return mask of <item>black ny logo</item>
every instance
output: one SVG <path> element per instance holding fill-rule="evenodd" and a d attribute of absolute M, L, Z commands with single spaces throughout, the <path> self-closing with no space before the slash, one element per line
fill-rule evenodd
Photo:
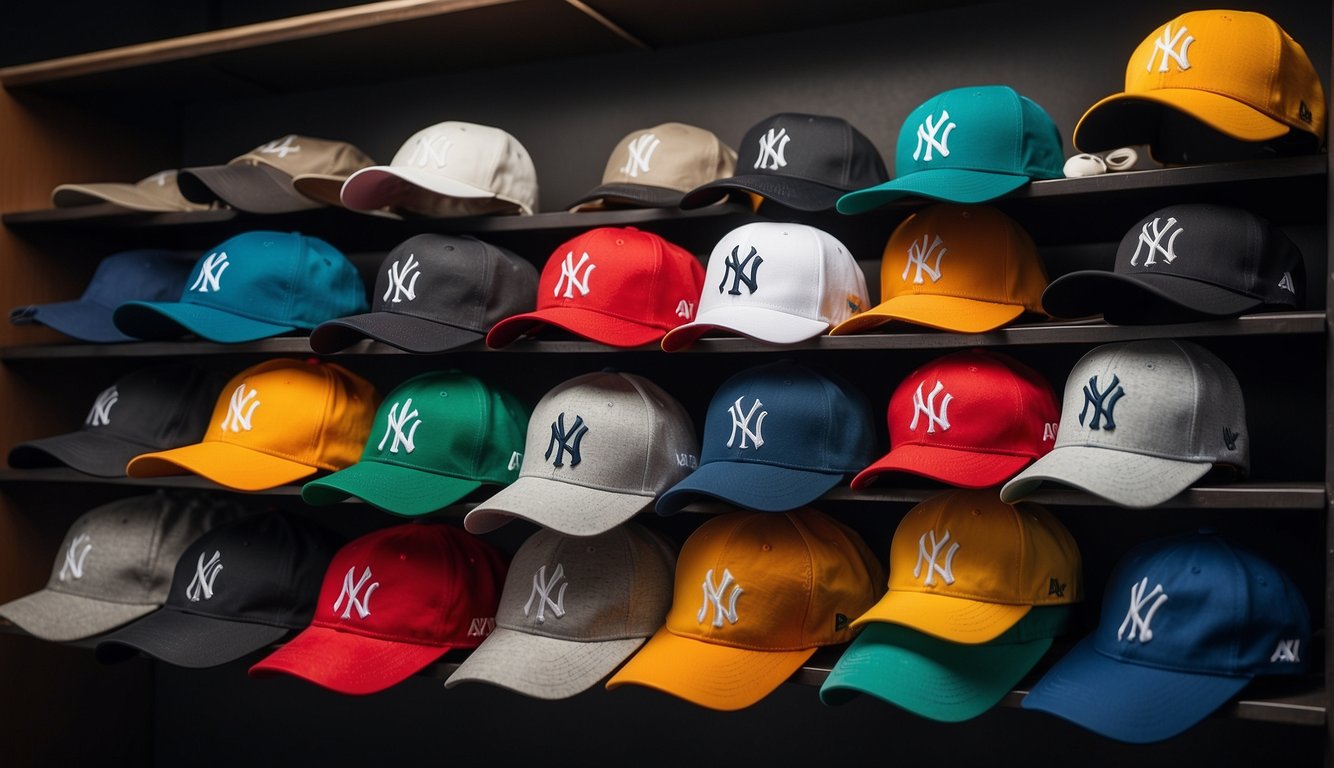
<path fill-rule="evenodd" d="M 739 246 L 734 246 L 730 255 L 725 260 L 725 273 L 718 287 L 719 293 L 723 292 L 730 274 L 732 278 L 731 288 L 726 292 L 732 295 L 741 295 L 740 286 L 744 282 L 749 293 L 753 295 L 757 288 L 756 274 L 759 266 L 763 263 L 763 258 L 759 256 L 756 249 L 752 246 L 748 255 L 743 260 L 739 255 Z"/>
<path fill-rule="evenodd" d="M 1124 389 L 1119 386 L 1119 377 L 1114 374 L 1112 380 L 1106 389 L 1099 390 L 1097 376 L 1090 377 L 1089 382 L 1083 389 L 1085 400 L 1079 416 L 1079 424 L 1093 430 L 1112 430 L 1116 427 L 1113 416 L 1114 409 L 1120 398 L 1124 396 Z M 1091 405 L 1093 412 L 1087 424 L 1084 423 Z"/>

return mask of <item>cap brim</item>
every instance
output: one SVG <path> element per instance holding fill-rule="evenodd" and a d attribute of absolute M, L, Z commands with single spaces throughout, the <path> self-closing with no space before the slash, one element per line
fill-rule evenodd
<path fill-rule="evenodd" d="M 53 436 L 23 443 L 12 448 L 7 459 L 14 468 L 33 468 L 63 464 L 86 474 L 110 478 L 126 476 L 126 466 L 136 456 L 155 450 L 154 446 L 145 445 L 129 441 L 115 435 L 94 429 Z"/>
<path fill-rule="evenodd" d="M 239 343 L 263 339 L 297 330 L 296 326 L 275 324 L 247 318 L 207 306 L 187 303 L 134 301 L 120 304 L 113 313 L 115 325 L 121 331 L 142 339 L 173 339 L 192 333 L 201 338 L 218 343 Z"/>
<path fill-rule="evenodd" d="M 745 174 L 718 180 L 702 185 L 685 194 L 680 203 L 682 209 L 699 208 L 716 202 L 735 190 L 753 193 L 793 209 L 804 211 L 819 211 L 832 210 L 840 197 L 846 194 L 847 190 L 800 178 L 763 174 Z"/>
<path fill-rule="evenodd" d="M 1073 143 L 1079 151 L 1092 152 L 1125 146 L 1157 143 L 1163 108 L 1180 112 L 1234 139 L 1255 142 L 1276 139 L 1289 133 L 1291 128 L 1228 96 L 1203 90 L 1162 88 L 1135 93 L 1119 93 L 1103 98 L 1087 110 L 1076 125 L 1073 135 Z"/>
<path fill-rule="evenodd" d="M 607 690 L 631 683 L 655 689 L 707 708 L 726 711 L 739 710 L 757 703 L 788 679 L 814 654 L 816 648 L 787 651 L 759 651 L 714 644 L 675 635 L 663 626 L 606 684 Z"/>
<path fill-rule="evenodd" d="M 86 300 L 72 300 L 23 308 L 23 320 L 38 323 L 78 340 L 93 343 L 123 343 L 137 340 L 117 329 L 113 321 L 113 309 Z"/>
<path fill-rule="evenodd" d="M 592 642 L 581 642 L 536 635 L 498 627 L 469 656 L 447 680 L 444 687 L 451 688 L 462 683 L 479 682 L 495 685 L 532 697 L 551 700 L 568 698 L 592 687 L 608 675 L 645 643 L 646 637 Z"/>
<path fill-rule="evenodd" d="M 204 210 L 209 207 L 205 204 L 198 204 L 185 201 L 175 203 L 156 196 L 146 194 L 132 184 L 108 182 L 104 183 L 72 184 L 61 184 L 54 189 L 52 195 L 52 204 L 59 208 L 106 203 L 111 203 L 127 209 L 149 212 L 170 212 Z"/>
<path fill-rule="evenodd" d="M 1095 651 L 1092 637 L 1086 637 L 1050 669 L 1022 701 L 1022 708 L 1050 713 L 1107 737 L 1130 743 L 1150 743 L 1170 738 L 1190 728 L 1237 694 L 1250 682 L 1250 678 L 1188 673 L 1121 662 Z"/>
<path fill-rule="evenodd" d="M 0 615 L 36 637 L 52 642 L 65 642 L 83 639 L 107 632 L 159 609 L 160 604 L 140 604 L 109 602 L 47 589 L 43 589 L 0 606 Z"/>
<path fill-rule="evenodd" d="M 1264 300 L 1190 278 L 1167 274 L 1141 273 L 1128 274 L 1094 270 L 1086 270 L 1066 274 L 1049 284 L 1042 296 L 1043 307 L 1054 316 L 1069 318 L 1103 314 L 1109 322 L 1120 324 L 1155 323 L 1194 319 L 1198 316 L 1225 317 L 1235 316 L 1264 305 Z"/>
<path fill-rule="evenodd" d="M 423 645 L 380 639 L 312 625 L 270 655 L 250 668 L 248 674 L 255 678 L 265 678 L 280 674 L 293 675 L 338 693 L 362 695 L 383 691 L 417 673 L 450 650 L 450 646 Z"/>
<path fill-rule="evenodd" d="M 314 201 L 328 206 L 343 207 L 341 196 L 341 189 L 348 175 L 322 174 L 299 174 L 291 178 L 292 185 L 297 192 Z"/>
<path fill-rule="evenodd" d="M 984 203 L 1001 197 L 1022 187 L 1030 181 L 1029 176 L 985 171 L 949 168 L 913 172 L 876 186 L 843 194 L 837 201 L 836 209 L 845 215 L 862 213 L 909 196 L 918 196 L 941 201 L 968 204 Z"/>
<path fill-rule="evenodd" d="M 713 497 L 749 509 L 768 512 L 783 512 L 805 506 L 838 485 L 845 473 L 824 472 L 748 462 L 722 460 L 704 463 L 662 494 L 657 501 L 656 509 L 659 514 L 668 515 L 676 513 L 699 496 Z"/>
<path fill-rule="evenodd" d="M 399 313 L 379 311 L 336 319 L 322 323 L 311 332 L 309 342 L 313 351 L 320 354 L 330 354 L 343 350 L 365 338 L 370 338 L 409 352 L 426 354 L 444 352 L 484 339 L 487 334 L 483 331 L 476 331 Z"/>
<path fill-rule="evenodd" d="M 960 722 L 979 716 L 1000 702 L 1050 648 L 1053 639 L 1043 638 L 1027 642 L 989 645 L 963 645 L 941 640 L 898 625 L 878 623 L 866 627 L 843 653 L 820 689 L 821 701 L 833 705 L 846 703 L 859 693 L 869 694 L 920 716 L 943 722 Z"/>
<path fill-rule="evenodd" d="M 729 306 L 712 309 L 699 314 L 694 321 L 672 329 L 665 334 L 661 342 L 662 349 L 669 352 L 681 350 L 689 346 L 711 330 L 718 329 L 732 332 L 756 340 L 777 344 L 793 344 L 825 334 L 831 326 L 827 323 L 762 307 Z"/>
<path fill-rule="evenodd" d="M 403 183 L 444 197 L 466 199 L 495 199 L 515 205 L 525 213 L 532 213 L 531 208 L 518 202 L 500 197 L 492 191 L 440 176 L 415 167 L 374 166 L 356 171 L 348 177 L 341 190 L 340 197 L 344 206 L 355 210 L 369 210 L 398 205 L 404 196 Z"/>
<path fill-rule="evenodd" d="M 480 534 L 495 530 L 517 517 L 571 536 L 593 536 L 606 531 L 630 519 L 653 503 L 654 496 L 611 491 L 565 483 L 545 478 L 528 476 L 520 478 L 468 512 L 464 519 L 464 528 L 471 533 Z"/>
<path fill-rule="evenodd" d="M 599 186 L 591 190 L 585 195 L 566 206 L 567 210 L 572 211 L 601 209 L 609 204 L 620 207 L 674 208 L 679 206 L 685 194 L 678 190 L 662 187 L 624 183 L 612 183 Z"/>
<path fill-rule="evenodd" d="M 894 448 L 883 457 L 860 472 L 850 482 L 850 487 L 855 490 L 866 488 L 882 474 L 895 471 L 906 472 L 964 488 L 985 488 L 999 485 L 1020 471 L 1032 461 L 1032 456 L 977 452 L 945 447 L 915 444 L 905 444 Z"/>
<path fill-rule="evenodd" d="M 848 335 L 867 331 L 894 320 L 898 320 L 948 331 L 967 333 L 981 333 L 997 329 L 1014 320 L 1024 313 L 1025 306 L 992 302 L 954 296 L 923 294 L 905 294 L 894 297 L 835 326 L 829 331 L 830 335 Z"/>
<path fill-rule="evenodd" d="M 215 196 L 238 210 L 263 214 L 285 213 L 322 207 L 321 203 L 299 193 L 292 185 L 292 177 L 272 166 L 264 164 L 229 164 L 185 169 L 178 172 L 177 183 L 183 195 L 194 202 L 208 202 Z"/>
<path fill-rule="evenodd" d="M 1213 465 L 1209 462 L 1192 462 L 1134 453 L 1103 447 L 1070 445 L 1055 448 L 1005 484 L 1000 491 L 1000 500 L 1012 504 L 1035 492 L 1044 480 L 1059 482 L 1127 507 L 1140 508 L 1152 507 L 1174 497 L 1209 472 Z"/>
<path fill-rule="evenodd" d="M 119 629 L 99 641 L 96 647 L 96 655 L 100 662 L 109 663 L 125 660 L 140 652 L 177 666 L 191 668 L 206 668 L 228 663 L 281 640 L 290 630 L 285 628 L 247 622 L 226 620 L 194 614 L 170 607 L 165 608 Z"/>
<path fill-rule="evenodd" d="M 591 310 L 577 307 L 548 307 L 507 318 L 494 325 L 486 336 L 486 344 L 493 348 L 500 348 L 508 345 L 527 333 L 535 332 L 544 324 L 558 327 L 584 338 L 614 347 L 631 348 L 659 342 L 668 330 Z"/>
<path fill-rule="evenodd" d="M 417 516 L 424 515 L 456 502 L 483 485 L 479 481 L 464 479 L 364 458 L 356 464 L 305 484 L 300 495 L 306 503 L 314 505 L 332 504 L 353 496 L 387 512 L 404 516 Z"/>
<path fill-rule="evenodd" d="M 966 599 L 943 595 L 916 592 L 890 591 L 862 615 L 853 621 L 852 626 L 857 628 L 877 621 L 898 624 L 949 642 L 972 645 L 990 642 L 1009 630 L 1032 610 L 1032 605 L 1006 604 Z"/>
<path fill-rule="evenodd" d="M 156 477 L 192 473 L 200 475 L 222 486 L 245 491 L 260 491 L 292 483 L 317 472 L 317 468 L 233 444 L 219 441 L 206 441 L 170 450 L 140 455 L 131 460 L 126 468 L 127 476 L 137 478 Z"/>

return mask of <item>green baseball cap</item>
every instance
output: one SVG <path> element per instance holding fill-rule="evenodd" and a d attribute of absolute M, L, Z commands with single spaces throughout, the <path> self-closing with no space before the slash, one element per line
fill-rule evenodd
<path fill-rule="evenodd" d="M 839 213 L 849 214 L 864 212 L 907 196 L 920 196 L 943 201 L 970 204 L 987 202 L 1014 191 L 1034 179 L 1062 178 L 1064 159 L 1060 133 L 1048 114 L 1036 103 L 1007 86 L 993 85 L 951 89 L 931 98 L 911 112 L 900 130 L 896 151 L 896 179 L 842 195 L 835 205 Z"/>
<path fill-rule="evenodd" d="M 452 504 L 485 484 L 506 485 L 518 478 L 529 414 L 527 409 L 509 393 L 489 386 L 478 378 L 455 371 L 421 373 L 398 386 L 383 400 L 360 460 L 356 464 L 304 485 L 301 496 L 308 504 L 324 505 L 355 497 L 393 514 L 416 517 Z"/>

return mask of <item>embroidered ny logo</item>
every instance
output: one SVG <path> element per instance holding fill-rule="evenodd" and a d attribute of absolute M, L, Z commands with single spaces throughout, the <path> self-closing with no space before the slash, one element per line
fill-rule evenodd
<path fill-rule="evenodd" d="M 1273 653 L 1270 658 L 1270 663 L 1281 662 L 1300 663 L 1299 653 L 1300 639 L 1292 639 L 1290 640 L 1279 640 L 1277 645 Z"/>
<path fill-rule="evenodd" d="M 716 628 L 722 628 L 724 618 L 733 625 L 739 620 L 735 605 L 739 597 L 743 592 L 742 586 L 733 584 L 735 578 L 725 567 L 722 581 L 716 588 L 713 583 L 714 577 L 713 568 L 707 571 L 703 584 L 703 602 L 697 614 L 697 623 L 703 623 L 711 605 L 714 611 L 712 625 Z M 727 598 L 727 608 L 723 607 L 723 597 L 729 586 L 733 587 Z"/>
<path fill-rule="evenodd" d="M 258 393 L 256 389 L 250 389 L 247 393 L 245 382 L 237 386 L 230 397 L 228 414 L 221 423 L 221 428 L 224 432 L 229 431 L 235 432 L 248 431 L 252 429 L 252 417 L 255 410 L 261 403 L 255 399 Z"/>
<path fill-rule="evenodd" d="M 549 581 L 546 577 L 546 568 L 544 564 L 534 573 L 532 590 L 528 599 L 523 608 L 524 615 L 528 617 L 535 601 L 537 602 L 535 620 L 540 623 L 545 623 L 545 610 L 548 606 L 557 619 L 563 617 L 566 612 L 563 605 L 563 598 L 569 581 L 562 583 L 564 578 L 563 565 L 558 563 Z M 560 587 L 555 600 L 551 599 L 550 592 L 558 583 Z"/>
<path fill-rule="evenodd" d="M 1155 254 L 1161 254 L 1168 265 L 1175 260 L 1176 256 L 1174 249 L 1175 240 L 1184 230 L 1179 227 L 1173 230 L 1177 220 L 1173 217 L 1169 217 L 1165 225 L 1160 226 L 1160 218 L 1155 217 L 1152 222 L 1145 223 L 1141 230 L 1135 251 L 1130 260 L 1131 266 L 1136 266 L 1142 248 L 1148 248 L 1143 266 L 1150 266 L 1155 264 Z M 1162 244 L 1163 237 L 1171 232 L 1165 248 Z"/>
<path fill-rule="evenodd" d="M 920 417 L 924 415 L 927 420 L 927 434 L 934 434 L 938 425 L 942 431 L 948 431 L 950 427 L 947 412 L 948 406 L 952 399 L 952 395 L 948 393 L 941 399 L 938 413 L 935 408 L 935 398 L 943 389 L 943 385 L 938 379 L 934 387 L 924 400 L 922 390 L 925 382 L 920 382 L 914 396 L 914 413 L 909 428 L 915 432 Z"/>
<path fill-rule="evenodd" d="M 386 429 L 376 449 L 383 452 L 386 441 L 392 436 L 389 452 L 393 454 L 398 454 L 400 445 L 410 454 L 415 450 L 415 432 L 422 422 L 418 417 L 420 412 L 412 406 L 412 399 L 408 397 L 405 401 L 392 403 L 391 410 L 387 417 Z M 405 433 L 404 426 L 409 420 L 413 420 L 411 425 Z"/>
<path fill-rule="evenodd" d="M 220 280 L 227 267 L 230 266 L 226 252 L 217 252 L 209 255 L 202 264 L 198 275 L 189 290 L 204 293 L 212 291 L 216 292 L 220 290 Z"/>
<path fill-rule="evenodd" d="M 957 127 L 955 122 L 949 122 L 949 115 L 947 110 L 942 110 L 939 120 L 935 120 L 933 115 L 928 115 L 917 130 L 917 142 L 915 150 L 912 156 L 915 161 L 919 159 L 928 162 L 933 161 L 933 151 L 938 152 L 943 157 L 949 157 L 948 141 L 950 133 Z M 924 157 L 922 151 L 925 144 L 925 150 Z"/>
<path fill-rule="evenodd" d="M 215 551 L 211 558 L 205 563 L 204 553 L 200 552 L 196 565 L 195 574 L 186 589 L 186 597 L 193 602 L 211 599 L 214 591 L 213 586 L 217 576 L 223 568 L 220 559 L 220 551 Z"/>
<path fill-rule="evenodd" d="M 901 277 L 904 282 L 908 281 L 909 271 L 916 267 L 915 277 L 912 282 L 919 285 L 924 283 L 923 272 L 934 282 L 938 282 L 942 275 L 940 267 L 941 261 L 949 249 L 941 247 L 943 242 L 939 236 L 935 236 L 934 240 L 928 245 L 928 235 L 923 235 L 920 241 L 914 241 L 909 247 L 907 254 L 907 261 Z M 926 262 L 934 255 L 934 263 L 930 265 Z"/>
<path fill-rule="evenodd" d="M 1117 640 L 1133 641 L 1137 639 L 1142 644 L 1152 640 L 1153 634 L 1150 625 L 1156 612 L 1168 598 L 1160 584 L 1156 585 L 1152 591 L 1147 593 L 1147 576 L 1137 584 L 1132 584 L 1130 592 L 1130 601 L 1127 613 L 1117 632 Z M 1141 611 L 1152 601 L 1145 615 L 1141 615 Z"/>
<path fill-rule="evenodd" d="M 422 137 L 418 138 L 407 164 L 422 167 L 432 164 L 439 168 L 446 167 L 448 153 L 452 146 L 452 142 L 444 135 L 434 135 L 436 136 Z"/>
<path fill-rule="evenodd" d="M 563 411 L 551 425 L 551 436 L 544 457 L 550 461 L 553 449 L 557 452 L 553 463 L 553 467 L 561 467 L 565 466 L 563 459 L 568 452 L 570 456 L 569 466 L 573 467 L 578 465 L 581 460 L 580 443 L 588 431 L 588 427 L 583 423 L 582 417 L 577 415 L 575 421 L 567 431 L 565 424 L 565 415 Z"/>
<path fill-rule="evenodd" d="M 756 397 L 748 411 L 743 414 L 741 403 L 744 396 L 738 398 L 729 409 L 732 426 L 726 446 L 731 449 L 739 429 L 741 433 L 740 448 L 744 449 L 748 447 L 746 443 L 748 437 L 756 448 L 762 447 L 764 443 L 762 432 L 763 421 L 767 416 L 767 411 L 761 411 L 756 419 L 756 411 L 764 406 Z M 751 427 L 752 418 L 755 422 L 753 431 Z"/>
<path fill-rule="evenodd" d="M 285 157 L 290 153 L 301 152 L 301 147 L 292 143 L 296 137 L 293 135 L 288 135 L 281 139 L 269 142 L 258 149 L 258 152 L 264 154 L 277 154 L 280 159 Z"/>
<path fill-rule="evenodd" d="M 625 165 L 621 168 L 621 172 L 631 177 L 636 177 L 641 173 L 648 173 L 650 169 L 649 164 L 652 155 L 661 143 L 657 137 L 650 133 L 646 133 L 639 136 L 628 144 L 628 157 Z"/>
<path fill-rule="evenodd" d="M 368 565 L 364 570 L 359 580 L 354 581 L 355 565 L 345 574 L 341 593 L 333 606 L 333 612 L 337 613 L 344 600 L 348 601 L 340 618 L 349 619 L 351 612 L 355 609 L 360 619 L 365 619 L 371 614 L 370 605 L 370 600 L 373 593 L 380 585 L 378 581 L 370 584 L 364 594 L 359 595 L 363 586 L 372 578 L 371 570 Z"/>
<path fill-rule="evenodd" d="M 59 581 L 65 581 L 70 578 L 81 579 L 83 575 L 85 560 L 91 549 L 90 536 L 85 533 L 81 533 L 71 542 L 64 556 L 64 562 L 58 575 Z"/>
<path fill-rule="evenodd" d="M 560 297 L 564 285 L 564 298 L 573 298 L 573 291 L 577 289 L 582 296 L 587 296 L 590 290 L 588 284 L 590 274 L 596 268 L 595 264 L 589 263 L 590 256 L 587 252 L 583 253 L 578 263 L 574 263 L 574 256 L 572 250 L 566 255 L 562 264 L 560 276 L 553 292 L 553 296 Z M 578 276 L 582 269 L 582 279 Z"/>
<path fill-rule="evenodd" d="M 785 149 L 791 137 L 787 135 L 785 128 L 777 130 L 771 128 L 764 135 L 759 136 L 759 154 L 753 167 L 757 169 L 776 170 L 787 165 L 785 158 Z"/>
<path fill-rule="evenodd" d="M 415 285 L 420 275 L 420 262 L 416 261 L 414 254 L 409 254 L 408 258 L 400 268 L 400 261 L 395 260 L 387 272 L 389 283 L 381 301 L 390 301 L 390 303 L 401 303 L 404 297 L 409 301 L 415 301 Z"/>
<path fill-rule="evenodd" d="M 1169 69 L 1169 58 L 1175 61 L 1180 71 L 1188 70 L 1191 66 L 1188 59 L 1188 48 L 1195 38 L 1189 35 L 1186 27 L 1180 27 L 1173 33 L 1170 22 L 1163 29 L 1161 36 L 1155 40 L 1155 46 L 1146 65 L 1146 72 L 1151 72 L 1155 61 L 1160 53 L 1162 54 L 1159 72 L 1166 73 Z"/>
<path fill-rule="evenodd" d="M 118 400 L 118 389 L 113 385 L 99 394 L 85 420 L 86 426 L 104 426 L 110 424 L 110 410 Z"/>
<path fill-rule="evenodd" d="M 739 255 L 739 246 L 734 246 L 730 255 L 726 257 L 724 275 L 717 292 L 722 293 L 727 282 L 729 273 L 732 277 L 732 287 L 726 292 L 732 295 L 741 295 L 740 286 L 743 282 L 747 286 L 748 293 L 753 294 L 757 289 L 757 270 L 763 262 L 763 257 L 759 256 L 756 249 L 752 246 L 748 255 L 743 260 Z"/>
<path fill-rule="evenodd" d="M 945 561 L 943 567 L 937 562 L 942 548 L 950 541 L 951 536 L 948 529 L 943 538 L 937 541 L 933 529 L 919 537 L 919 554 L 913 572 L 914 578 L 921 578 L 923 565 L 927 565 L 926 576 L 923 582 L 923 586 L 932 586 L 935 582 L 935 577 L 938 573 L 947 585 L 953 584 L 955 580 L 952 574 L 952 561 L 960 546 L 957 542 L 953 542 L 945 554 Z M 931 543 L 931 550 L 929 554 L 926 549 L 926 542 L 929 536 Z"/>
<path fill-rule="evenodd" d="M 1119 378 L 1115 373 L 1111 382 L 1106 389 L 1100 391 L 1098 387 L 1098 379 L 1096 375 L 1090 377 L 1088 385 L 1083 387 L 1084 403 L 1078 418 L 1080 425 L 1085 427 L 1085 420 L 1091 405 L 1094 409 L 1087 427 L 1092 430 L 1112 430 L 1116 428 L 1113 416 L 1114 409 L 1120 398 L 1124 396 L 1124 390 L 1119 384 Z"/>

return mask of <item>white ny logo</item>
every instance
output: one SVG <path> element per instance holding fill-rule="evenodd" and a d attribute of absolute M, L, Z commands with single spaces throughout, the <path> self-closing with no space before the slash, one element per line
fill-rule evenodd
<path fill-rule="evenodd" d="M 913 572 L 914 578 L 921 578 L 923 563 L 927 565 L 926 577 L 923 582 L 923 586 L 932 586 L 935 582 L 935 575 L 938 573 L 947 585 L 953 584 L 955 580 L 952 574 L 952 560 L 960 546 L 957 542 L 952 543 L 945 555 L 945 563 L 943 567 L 937 563 L 941 548 L 951 539 L 948 529 L 943 538 L 937 541 L 933 529 L 919 537 L 919 553 Z M 926 542 L 929 534 L 931 542 L 931 550 L 929 554 L 926 550 Z"/>
<path fill-rule="evenodd" d="M 1147 587 L 1147 576 L 1137 584 L 1132 584 L 1130 592 L 1130 601 L 1128 611 L 1117 633 L 1118 642 L 1123 639 L 1131 641 L 1138 639 L 1141 644 L 1152 640 L 1153 634 L 1150 625 L 1154 615 L 1161 605 L 1169 598 L 1158 583 L 1153 590 L 1146 595 Z M 1141 617 L 1141 610 L 1151 601 L 1153 601 L 1146 614 Z"/>
<path fill-rule="evenodd" d="M 281 158 L 285 158 L 289 153 L 301 151 L 301 146 L 293 145 L 292 143 L 296 135 L 287 135 L 283 139 L 272 141 L 259 148 L 258 152 L 268 154 L 276 154 Z"/>
<path fill-rule="evenodd" d="M 68 548 L 64 558 L 64 562 L 58 576 L 60 581 L 65 581 L 69 578 L 81 579 L 84 571 L 84 562 L 91 548 L 89 534 L 81 533 L 73 540 Z"/>
<path fill-rule="evenodd" d="M 626 164 L 621 168 L 621 172 L 632 177 L 637 177 L 640 172 L 648 173 L 650 169 L 649 164 L 652 155 L 661 143 L 652 133 L 645 133 L 632 140 L 628 146 L 628 156 Z"/>
<path fill-rule="evenodd" d="M 415 300 L 415 283 L 420 276 L 419 265 L 414 254 L 410 254 L 400 269 L 400 262 L 396 259 L 386 273 L 390 282 L 381 301 L 391 301 L 391 303 L 400 303 L 404 295 L 409 302 Z M 411 279 L 407 280 L 410 274 Z"/>
<path fill-rule="evenodd" d="M 784 154 L 786 146 L 790 139 L 785 128 L 776 131 L 771 127 L 765 135 L 759 136 L 759 154 L 753 167 L 757 169 L 777 170 L 787 165 Z"/>
<path fill-rule="evenodd" d="M 259 401 L 253 399 L 257 397 L 257 390 L 251 389 L 247 392 L 245 382 L 237 386 L 230 397 L 228 413 L 221 425 L 221 430 L 235 432 L 248 431 L 252 429 L 251 419 L 256 408 L 260 405 Z"/>
<path fill-rule="evenodd" d="M 732 428 L 726 447 L 732 447 L 738 430 L 741 430 L 741 439 L 739 447 L 743 449 L 747 448 L 746 439 L 750 438 L 756 448 L 762 447 L 764 443 L 762 432 L 763 421 L 767 415 L 767 411 L 761 411 L 755 422 L 753 432 L 750 427 L 751 421 L 755 417 L 756 411 L 762 407 L 762 402 L 757 399 L 754 400 L 749 410 L 743 416 L 741 402 L 744 396 L 737 398 L 734 404 L 728 408 L 732 421 Z"/>
<path fill-rule="evenodd" d="M 1275 650 L 1271 656 L 1270 662 L 1291 662 L 1295 663 L 1300 662 L 1299 651 L 1300 639 L 1294 639 L 1290 640 L 1279 640 Z"/>
<path fill-rule="evenodd" d="M 110 409 L 118 400 L 118 389 L 113 385 L 99 394 L 85 420 L 85 424 L 89 426 L 103 426 L 110 424 Z"/>
<path fill-rule="evenodd" d="M 949 135 L 956 126 L 955 122 L 945 122 L 949 120 L 948 110 L 942 110 L 939 120 L 935 120 L 933 115 L 928 115 L 922 124 L 917 128 L 917 144 L 912 157 L 915 161 L 921 159 L 927 162 L 933 161 L 933 150 L 940 153 L 942 157 L 949 157 L 948 141 Z M 925 142 L 926 151 L 923 158 L 922 151 Z"/>
<path fill-rule="evenodd" d="M 424 167 L 431 163 L 440 168 L 445 167 L 448 153 L 452 145 L 447 136 L 443 135 L 434 135 L 436 136 L 418 138 L 408 162 L 409 165 Z"/>
<path fill-rule="evenodd" d="M 739 585 L 733 585 L 734 578 L 725 567 L 722 582 L 715 588 L 713 584 L 714 572 L 712 568 L 707 571 L 703 584 L 703 602 L 697 614 L 697 622 L 703 623 L 711 604 L 714 610 L 713 626 L 718 628 L 722 627 L 724 618 L 734 625 L 738 620 L 736 609 L 736 603 L 743 590 Z M 723 596 L 727 591 L 729 586 L 733 586 L 728 597 L 728 606 L 723 608 Z"/>
<path fill-rule="evenodd" d="M 1154 62 L 1160 51 L 1162 54 L 1161 63 L 1158 71 L 1163 74 L 1169 70 L 1168 58 L 1174 60 L 1180 70 L 1187 70 L 1191 66 L 1187 56 L 1188 48 L 1195 38 L 1189 35 L 1186 27 L 1180 27 L 1173 34 L 1170 23 L 1163 28 L 1162 36 L 1155 40 L 1155 47 L 1146 66 L 1146 71 L 1152 71 Z"/>
<path fill-rule="evenodd" d="M 415 449 L 415 432 L 422 422 L 418 417 L 420 412 L 412 406 L 412 399 L 408 397 L 405 401 L 392 403 L 391 410 L 387 417 L 387 423 L 386 430 L 376 449 L 383 451 L 386 442 L 393 436 L 389 452 L 395 454 L 399 453 L 399 448 L 401 444 L 410 455 Z M 403 427 L 408 421 L 415 420 L 405 434 Z"/>
<path fill-rule="evenodd" d="M 1174 250 L 1174 243 L 1177 238 L 1184 230 L 1179 227 L 1173 230 L 1177 220 L 1173 217 L 1169 217 L 1165 225 L 1160 225 L 1160 218 L 1156 217 L 1151 221 L 1143 225 L 1138 240 L 1135 251 L 1130 262 L 1132 266 L 1136 266 L 1142 248 L 1147 246 L 1148 250 L 1143 266 L 1149 266 L 1155 264 L 1155 254 L 1162 254 L 1166 263 L 1170 264 L 1176 257 Z M 1163 237 L 1171 232 L 1165 248 L 1162 244 Z"/>
<path fill-rule="evenodd" d="M 361 620 L 367 618 L 371 613 L 369 605 L 372 594 L 380 586 L 378 581 L 370 584 L 364 595 L 358 596 L 361 589 L 372 576 L 369 566 L 365 568 L 361 578 L 354 583 L 353 576 L 356 566 L 352 566 L 345 575 L 341 592 L 333 607 L 336 614 L 345 597 L 348 601 L 341 618 L 346 619 L 350 618 L 351 611 L 355 608 Z"/>
<path fill-rule="evenodd" d="M 923 273 L 930 277 L 933 283 L 938 282 L 941 277 L 940 263 L 948 249 L 942 247 L 942 239 L 937 235 L 931 243 L 927 243 L 928 235 L 923 235 L 920 241 L 914 241 L 909 247 L 907 253 L 907 261 L 901 277 L 902 281 L 907 281 L 909 272 L 915 265 L 916 271 L 913 283 L 919 285 L 924 283 Z M 931 266 L 926 261 L 934 255 L 934 262 Z"/>
<path fill-rule="evenodd" d="M 540 623 L 545 623 L 545 609 L 549 606 L 557 618 L 563 617 L 566 611 L 563 606 L 563 598 L 569 582 L 561 583 L 564 576 L 562 564 L 557 564 L 549 582 L 546 577 L 545 565 L 542 565 L 534 575 L 532 590 L 527 602 L 523 606 L 524 615 L 528 616 L 535 599 L 537 600 L 536 620 Z M 555 602 L 550 597 L 550 592 L 557 584 L 561 585 Z"/>
<path fill-rule="evenodd" d="M 211 291 L 216 292 L 220 290 L 220 280 L 227 267 L 230 266 L 226 252 L 210 253 L 203 263 L 196 279 L 192 284 L 189 290 L 203 293 Z"/>
<path fill-rule="evenodd" d="M 934 434 L 938 425 L 942 431 L 947 431 L 951 426 L 948 420 L 947 410 L 953 396 L 947 392 L 941 401 L 938 414 L 935 409 L 935 398 L 943 389 L 943 385 L 938 379 L 934 387 L 924 400 L 922 390 L 925 382 L 920 382 L 913 399 L 914 407 L 914 412 L 912 420 L 909 426 L 911 430 L 916 430 L 920 416 L 926 415 L 927 423 L 927 434 Z"/>
<path fill-rule="evenodd" d="M 208 601 L 213 595 L 213 584 L 218 574 L 223 568 L 220 559 L 220 551 L 216 551 L 206 564 L 204 560 L 204 553 L 200 552 L 196 566 L 195 574 L 186 589 L 186 596 L 191 601 L 198 602 L 201 598 Z"/>
<path fill-rule="evenodd" d="M 566 256 L 561 266 L 561 273 L 552 295 L 559 297 L 564 285 L 564 298 L 573 298 L 573 292 L 576 288 L 582 296 L 587 296 L 589 292 L 588 282 L 591 272 L 596 268 L 596 264 L 588 263 L 590 258 L 588 252 L 583 253 L 578 263 L 574 263 L 574 256 L 571 250 Z M 577 276 L 582 269 L 582 280 Z"/>

